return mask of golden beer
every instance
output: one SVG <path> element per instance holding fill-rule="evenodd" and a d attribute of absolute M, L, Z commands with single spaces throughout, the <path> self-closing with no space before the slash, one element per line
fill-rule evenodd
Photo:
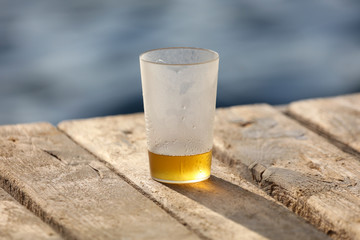
<path fill-rule="evenodd" d="M 196 182 L 204 180 L 210 177 L 210 173 L 211 167 L 212 151 L 200 154 L 195 155 L 183 156 L 175 156 L 161 155 L 153 153 L 149 151 L 150 170 L 152 178 L 158 181 L 170 183 L 185 183 Z"/>

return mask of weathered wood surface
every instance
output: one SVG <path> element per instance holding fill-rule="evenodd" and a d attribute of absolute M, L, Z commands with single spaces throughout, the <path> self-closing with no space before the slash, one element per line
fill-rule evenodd
<path fill-rule="evenodd" d="M 289 114 L 312 129 L 329 138 L 338 146 L 351 153 L 356 153 L 356 155 L 360 156 L 360 93 L 350 95 L 328 98 L 306 100 L 295 102 L 290 104 L 288 110 Z"/>
<path fill-rule="evenodd" d="M 41 239 L 54 240 L 63 239 L 54 230 L 42 221 L 23 206 L 20 204 L 6 192 L 0 188 L 0 239 L 14 240 L 31 239 Z"/>
<path fill-rule="evenodd" d="M 262 189 L 293 211 L 336 239 L 360 239 L 360 161 L 353 156 L 342 151 L 316 134 L 267 105 L 254 105 L 222 109 L 218 110 L 215 123 L 214 154 L 230 167 L 237 169 L 239 174 L 247 179 L 258 183 Z"/>
<path fill-rule="evenodd" d="M 24 125 L 4 126 L 0 127 L 0 185 L 16 199 L 51 225 L 67 239 L 169 239 L 169 235 L 173 239 L 198 239 L 198 237 L 168 214 L 152 201 L 143 195 L 106 167 L 92 155 L 77 145 L 54 127 L 46 123 Z"/>
<path fill-rule="evenodd" d="M 325 235 L 267 196 L 255 186 L 240 177 L 216 159 L 213 159 L 212 170 L 212 176 L 209 180 L 198 183 L 183 185 L 174 185 L 162 184 L 152 180 L 149 173 L 145 134 L 144 119 L 143 114 L 70 121 L 59 124 L 59 128 L 65 132 L 74 140 L 104 161 L 109 167 L 135 185 L 151 198 L 155 200 L 165 209 L 180 221 L 186 224 L 195 232 L 206 239 L 327 239 Z"/>

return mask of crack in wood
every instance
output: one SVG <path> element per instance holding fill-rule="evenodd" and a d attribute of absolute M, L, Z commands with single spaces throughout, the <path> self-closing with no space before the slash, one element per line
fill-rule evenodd
<path fill-rule="evenodd" d="M 47 150 L 41 149 L 42 151 L 53 157 L 62 162 L 62 159 L 60 157 L 53 153 Z"/>
<path fill-rule="evenodd" d="M 238 125 L 242 127 L 246 127 L 251 125 L 256 122 L 254 121 L 244 121 L 246 122 L 238 123 Z"/>
<path fill-rule="evenodd" d="M 242 127 L 247 127 L 255 123 L 257 121 L 253 120 L 245 120 L 241 118 L 234 118 L 236 119 L 232 119 L 228 120 L 228 122 L 236 125 Z"/>
<path fill-rule="evenodd" d="M 16 141 L 17 143 L 18 139 L 14 137 L 9 137 L 8 140 L 15 143 Z"/>
<path fill-rule="evenodd" d="M 101 179 L 103 179 L 104 176 L 103 175 L 102 171 L 101 171 L 90 164 L 88 164 L 89 167 L 95 171 L 100 178 Z"/>
<path fill-rule="evenodd" d="M 123 130 L 122 132 L 127 135 L 131 134 L 134 132 L 131 130 Z"/>

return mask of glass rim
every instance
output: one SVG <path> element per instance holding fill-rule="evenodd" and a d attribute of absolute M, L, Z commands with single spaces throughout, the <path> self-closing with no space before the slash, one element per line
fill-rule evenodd
<path fill-rule="evenodd" d="M 215 51 L 209 49 L 193 47 L 168 47 L 166 48 L 161 48 L 153 49 L 146 51 L 139 55 L 139 60 L 145 62 L 160 65 L 181 66 L 192 65 L 197 65 L 209 63 L 215 61 L 219 59 L 219 54 Z M 143 56 L 148 53 L 150 52 L 163 50 L 167 50 L 169 49 L 191 49 L 209 52 L 215 54 L 215 57 L 210 59 L 210 60 L 193 63 L 175 63 L 177 64 L 168 63 L 156 62 L 143 59 Z"/>

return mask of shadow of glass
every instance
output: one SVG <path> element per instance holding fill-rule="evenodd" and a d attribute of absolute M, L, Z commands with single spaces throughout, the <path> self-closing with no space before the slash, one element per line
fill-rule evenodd
<path fill-rule="evenodd" d="M 212 176 L 207 180 L 202 182 L 189 184 L 180 185 L 164 184 L 166 186 L 216 212 L 235 222 L 240 224 L 251 230 L 256 232 L 269 239 L 328 239 L 328 237 L 284 207 L 268 200 L 258 195 L 248 191 L 238 186 L 214 176 Z"/>

